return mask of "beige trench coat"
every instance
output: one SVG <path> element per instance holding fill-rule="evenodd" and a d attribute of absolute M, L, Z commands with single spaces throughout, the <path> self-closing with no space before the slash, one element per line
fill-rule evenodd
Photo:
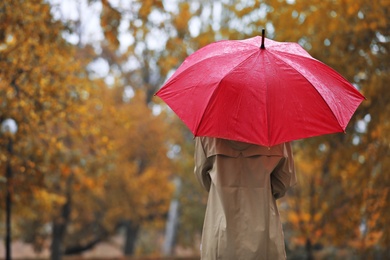
<path fill-rule="evenodd" d="M 216 259 L 229 260 L 271 260 L 286 259 L 283 231 L 275 199 L 282 197 L 289 188 L 296 183 L 296 178 L 290 142 L 269 148 L 256 145 L 208 137 L 197 137 L 195 141 L 195 173 L 200 183 L 209 193 L 203 229 L 201 245 L 201 256 L 203 260 L 212 260 Z"/>

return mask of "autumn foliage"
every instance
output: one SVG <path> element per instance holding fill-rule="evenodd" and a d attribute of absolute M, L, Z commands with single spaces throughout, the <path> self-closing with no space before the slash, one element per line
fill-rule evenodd
<path fill-rule="evenodd" d="M 108 239 L 122 228 L 126 231 L 128 242 L 125 254 L 160 253 L 159 245 L 145 249 L 137 249 L 134 240 L 148 228 L 163 234 L 170 199 L 178 195 L 181 205 L 176 244 L 185 247 L 197 247 L 194 242 L 201 231 L 206 196 L 198 186 L 192 172 L 193 138 L 186 128 L 154 94 L 167 78 L 189 54 L 211 42 L 223 39 L 243 39 L 260 34 L 262 28 L 266 28 L 267 37 L 279 41 L 298 42 L 314 57 L 331 66 L 357 87 L 367 98 L 357 110 L 345 133 L 301 140 L 294 142 L 295 159 L 299 183 L 281 203 L 289 256 L 320 257 L 321 251 L 331 250 L 328 256 L 336 259 L 338 250 L 345 249 L 360 260 L 389 255 L 390 233 L 389 219 L 390 183 L 390 93 L 386 88 L 390 79 L 390 29 L 389 25 L 390 3 L 386 1 L 349 0 L 341 1 L 212 1 L 140 1 L 74 1 L 96 11 L 102 39 L 89 41 L 83 31 L 85 18 L 63 19 L 58 13 L 58 1 L 40 1 L 2 0 L 0 4 L 0 123 L 10 117 L 18 123 L 16 135 L 0 134 L 0 222 L 4 219 L 5 189 L 9 183 L 3 174 L 9 162 L 13 172 L 13 237 L 34 244 L 37 251 L 50 246 L 52 259 L 59 259 L 62 254 L 76 254 Z M 179 195 L 174 193 L 173 177 L 181 178 L 183 184 Z M 100 61 L 107 70 L 103 76 L 90 68 Z M 14 148 L 11 153 L 6 149 L 11 139 Z M 4 236 L 4 229 L 0 227 L 0 235 Z"/>

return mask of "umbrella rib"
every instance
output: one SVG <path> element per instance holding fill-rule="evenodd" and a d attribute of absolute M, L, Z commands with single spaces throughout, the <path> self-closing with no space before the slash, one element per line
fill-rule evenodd
<path fill-rule="evenodd" d="M 177 76 L 181 74 L 186 72 L 187 70 L 199 65 L 200 64 L 204 62 L 206 62 L 211 59 L 213 59 L 217 57 L 223 57 L 226 55 L 223 53 L 217 55 L 208 57 L 204 59 L 199 60 L 189 66 L 185 68 L 176 75 L 175 75 L 178 69 L 179 71 L 180 67 L 180 66 L 178 67 L 176 71 L 172 76 L 171 78 L 167 80 L 167 82 L 163 85 L 169 85 L 172 78 L 173 80 L 174 76 Z M 254 50 L 247 50 L 248 53 L 250 53 Z M 191 56 L 190 54 L 189 58 Z M 239 65 L 238 63 L 237 67 Z M 234 66 L 233 70 L 235 68 Z M 231 71 L 230 69 L 229 73 Z M 232 56 L 234 56 L 233 54 Z"/>
<path fill-rule="evenodd" d="M 201 118 L 196 128 L 196 131 L 194 131 L 194 135 L 197 136 L 197 133 L 200 126 L 204 118 L 205 114 L 205 113 L 208 109 L 210 104 L 210 100 L 212 100 L 218 91 L 219 87 L 220 89 L 220 84 L 225 78 L 229 73 L 242 64 L 248 60 L 249 58 L 258 53 L 258 50 L 256 50 L 256 51 L 247 56 L 246 58 L 236 65 L 234 66 L 220 79 L 216 88 L 213 92 L 208 101 L 207 105 L 204 110 Z"/>
<path fill-rule="evenodd" d="M 296 71 L 300 75 L 312 86 L 324 102 L 331 112 L 331 113 L 337 122 L 339 126 L 343 133 L 345 130 L 341 125 L 334 112 L 331 108 L 328 103 L 321 94 L 315 86 L 302 74 L 294 67 L 290 65 L 290 64 L 286 62 L 277 55 L 276 55 L 273 53 L 271 53 L 273 56 Z M 306 59 L 313 60 L 303 56 L 290 54 L 289 55 L 298 57 Z M 313 59 L 316 61 L 318 61 L 319 60 Z M 283 53 L 285 52 L 281 52 L 279 53 Z M 321 62 L 323 64 L 326 66 L 325 64 Z M 274 52 L 279 52 L 277 51 L 276 51 Z"/>
<path fill-rule="evenodd" d="M 266 108 L 267 116 L 266 120 L 267 124 L 267 127 L 268 147 L 270 147 L 271 134 L 270 127 L 270 117 L 269 100 L 269 85 L 266 80 L 264 80 L 266 87 L 266 96 L 265 101 L 266 99 Z M 263 59 L 265 59 L 265 55 L 262 55 Z M 268 60 L 269 62 L 269 59 Z M 263 63 L 264 65 L 264 62 Z"/>

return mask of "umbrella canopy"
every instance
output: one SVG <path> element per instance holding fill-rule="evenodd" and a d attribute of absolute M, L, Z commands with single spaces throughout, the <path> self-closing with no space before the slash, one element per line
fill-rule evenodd
<path fill-rule="evenodd" d="M 189 56 L 156 94 L 171 108 L 188 127 L 195 136 L 207 136 L 235 140 L 267 146 L 271 146 L 285 142 L 315 136 L 339 132 L 344 132 L 349 121 L 364 97 L 344 78 L 333 69 L 312 57 L 298 43 L 278 42 L 263 37 L 257 36 L 244 40 L 227 40 L 215 42 L 200 49 Z"/>

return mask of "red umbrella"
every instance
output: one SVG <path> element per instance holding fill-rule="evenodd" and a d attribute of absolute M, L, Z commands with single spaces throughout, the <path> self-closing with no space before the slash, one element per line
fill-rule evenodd
<path fill-rule="evenodd" d="M 298 43 L 278 42 L 266 38 L 262 37 L 258 36 L 244 40 L 227 40 L 215 42 L 200 49 L 189 56 L 156 94 L 171 108 L 188 127 L 195 136 L 208 136 L 253 143 L 266 146 L 270 146 L 289 141 L 315 136 L 345 131 L 346 126 L 359 105 L 365 97 L 344 78 L 334 70 L 323 63 L 313 58 Z"/>

